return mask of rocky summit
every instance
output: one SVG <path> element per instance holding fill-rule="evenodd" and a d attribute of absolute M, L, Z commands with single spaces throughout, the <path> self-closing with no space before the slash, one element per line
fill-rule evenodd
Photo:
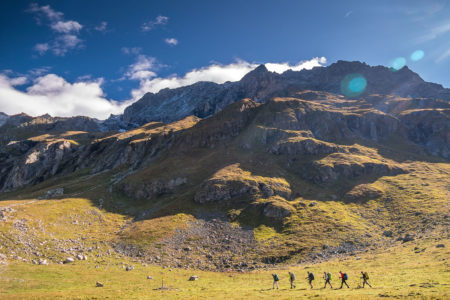
<path fill-rule="evenodd" d="M 450 91 L 437 84 L 426 82 L 407 67 L 397 70 L 355 62 L 339 61 L 329 66 L 280 74 L 269 72 L 263 64 L 246 75 L 240 81 L 221 84 L 201 82 L 188 86 L 147 94 L 126 109 L 123 114 L 101 121 L 85 117 L 61 118 L 46 115 L 38 117 L 0 114 L 0 190 L 2 200 L 27 200 L 25 207 L 14 203 L 0 209 L 2 231 L 0 252 L 31 260 L 49 263 L 77 263 L 72 257 L 83 260 L 87 257 L 130 257 L 144 263 L 155 263 L 167 266 L 219 270 L 245 270 L 263 268 L 278 263 L 319 261 L 412 240 L 436 231 L 448 229 L 448 195 L 450 172 Z"/>

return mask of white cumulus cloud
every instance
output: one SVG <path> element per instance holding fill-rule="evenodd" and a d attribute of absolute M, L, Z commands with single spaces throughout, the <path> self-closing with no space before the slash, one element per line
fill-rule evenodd
<path fill-rule="evenodd" d="M 4 75 L 0 74 L 0 103 L 1 111 L 11 115 L 23 112 L 35 116 L 48 113 L 53 116 L 74 116 L 81 115 L 104 119 L 108 117 L 111 113 L 117 114 L 122 113 L 124 109 L 131 102 L 119 102 L 106 99 L 101 87 L 102 81 L 101 79 L 94 81 L 81 81 L 73 83 L 69 83 L 64 79 L 54 74 L 48 74 L 44 76 L 36 78 L 33 84 L 24 92 L 16 89 L 12 86 L 17 84 L 17 78 L 11 79 Z"/>
<path fill-rule="evenodd" d="M 174 46 L 178 44 L 178 40 L 174 38 L 166 38 L 165 41 L 168 45 Z"/>
<path fill-rule="evenodd" d="M 76 21 L 58 21 L 58 22 L 51 24 L 51 27 L 54 31 L 63 33 L 78 32 L 82 29 L 82 25 Z"/>
<path fill-rule="evenodd" d="M 126 77 L 133 80 L 143 80 L 151 78 L 156 76 L 157 74 L 153 71 L 151 70 L 156 69 L 157 69 L 157 63 L 155 58 L 144 55 L 138 55 L 136 59 L 136 62 L 129 66 L 128 70 L 125 74 Z"/>

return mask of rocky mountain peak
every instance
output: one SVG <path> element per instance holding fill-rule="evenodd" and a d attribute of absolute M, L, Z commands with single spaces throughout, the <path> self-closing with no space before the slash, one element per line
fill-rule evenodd
<path fill-rule="evenodd" d="M 260 64 L 259 66 L 245 75 L 241 80 L 241 82 L 245 83 L 246 82 L 252 82 L 256 80 L 260 80 L 268 78 L 275 75 L 275 73 L 269 71 L 264 64 Z"/>

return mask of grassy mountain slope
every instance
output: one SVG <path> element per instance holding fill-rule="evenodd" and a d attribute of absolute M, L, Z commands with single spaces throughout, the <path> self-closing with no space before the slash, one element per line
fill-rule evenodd
<path fill-rule="evenodd" d="M 210 118 L 202 120 L 192 116 L 170 124 L 152 122 L 133 130 L 95 139 L 77 148 L 62 166 L 75 169 L 75 173 L 62 172 L 36 185 L 0 195 L 4 205 L 14 205 L 13 201 L 35 201 L 23 206 L 14 206 L 2 213 L 9 216 L 1 224 L 2 253 L 25 258 L 28 262 L 42 257 L 56 264 L 66 257 L 90 250 L 100 257 L 123 255 L 148 262 L 180 267 L 220 270 L 246 270 L 265 267 L 274 263 L 318 262 L 360 251 L 386 247 L 398 240 L 422 239 L 430 235 L 439 227 L 448 225 L 449 208 L 448 199 L 450 167 L 445 159 L 429 155 L 423 148 L 407 139 L 408 131 L 395 114 L 387 114 L 373 107 L 370 101 L 354 100 L 331 94 L 308 91 L 289 98 L 276 98 L 262 105 L 247 99 L 233 104 Z M 64 188 L 63 199 L 36 200 L 55 188 Z M 54 143 L 54 137 L 30 137 L 40 143 Z M 390 103 L 395 107 L 411 100 L 393 99 Z"/>

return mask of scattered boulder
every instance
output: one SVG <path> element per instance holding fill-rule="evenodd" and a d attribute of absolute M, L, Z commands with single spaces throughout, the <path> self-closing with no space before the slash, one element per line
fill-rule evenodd
<path fill-rule="evenodd" d="M 190 277 L 188 281 L 197 281 L 198 280 L 198 276 L 196 275 L 194 275 Z"/>
<path fill-rule="evenodd" d="M 130 265 L 132 266 L 126 266 L 126 271 L 130 271 L 134 269 L 134 265 Z"/>
<path fill-rule="evenodd" d="M 49 264 L 47 260 L 45 259 L 40 258 L 38 261 L 38 264 L 41 265 L 48 265 Z"/>
<path fill-rule="evenodd" d="M 147 279 L 152 280 L 153 278 L 153 277 L 149 275 L 148 277 L 147 275 Z"/>
<path fill-rule="evenodd" d="M 96 282 L 96 287 L 104 287 L 104 284 L 100 282 Z"/>
<path fill-rule="evenodd" d="M 63 263 L 65 264 L 72 263 L 75 261 L 74 258 L 70 257 L 67 257 L 64 261 Z"/>
<path fill-rule="evenodd" d="M 79 260 L 87 260 L 87 256 L 83 254 L 79 254 L 75 257 Z"/>
<path fill-rule="evenodd" d="M 446 246 L 443 244 L 438 244 L 437 243 L 436 248 L 443 248 Z"/>
<path fill-rule="evenodd" d="M 315 202 L 311 202 L 309 205 L 309 207 L 313 207 L 317 205 L 318 205 L 318 203 L 314 201 Z"/>

